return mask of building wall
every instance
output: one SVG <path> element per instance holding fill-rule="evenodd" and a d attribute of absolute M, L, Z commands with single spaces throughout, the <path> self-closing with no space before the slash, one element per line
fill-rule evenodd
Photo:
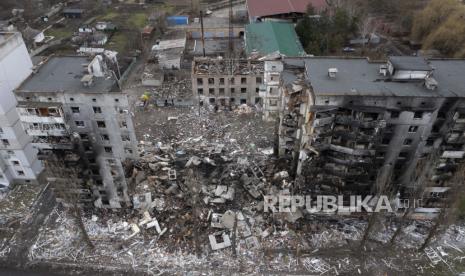
<path fill-rule="evenodd" d="M 23 183 L 36 182 L 38 176 L 42 170 L 42 164 L 37 158 L 37 151 L 33 149 L 30 143 L 31 139 L 26 133 L 21 124 L 18 113 L 16 110 L 16 101 L 13 90 L 21 84 L 32 72 L 32 64 L 25 45 L 19 33 L 0 33 L 0 140 L 0 156 L 2 163 L 0 174 L 0 184 L 7 186 L 13 183 Z"/>
<path fill-rule="evenodd" d="M 314 94 L 304 80 L 299 79 L 297 83 L 305 89 L 296 92 L 292 86 L 281 85 L 282 95 L 280 107 L 279 154 L 292 160 L 293 173 L 306 177 L 308 188 L 317 191 L 354 194 L 372 193 L 379 175 L 392 174 L 392 183 L 397 191 L 406 192 L 429 185 L 435 187 L 446 187 L 458 168 L 465 160 L 465 99 L 459 98 L 427 97 L 364 97 L 350 94 L 335 96 L 319 96 Z M 418 178 L 426 168 L 432 172 L 432 178 L 417 182 Z"/>
<path fill-rule="evenodd" d="M 214 72 L 210 73 L 199 72 L 195 70 L 195 60 L 192 75 L 192 82 L 193 96 L 197 103 L 198 102 L 225 105 L 234 105 L 247 104 L 251 105 L 258 104 L 262 104 L 262 100 L 260 96 L 260 88 L 263 84 L 264 78 L 263 71 L 258 70 L 258 71 L 251 72 L 251 70 L 246 69 L 247 63 L 242 64 L 244 70 L 242 74 L 235 73 L 233 74 L 227 74 Z M 221 67 L 212 60 L 208 60 L 212 66 L 216 66 Z"/>
<path fill-rule="evenodd" d="M 87 160 L 92 167 L 96 182 L 92 189 L 94 198 L 100 198 L 97 205 L 101 207 L 120 208 L 123 202 L 130 202 L 127 193 L 127 186 L 124 174 L 122 162 L 128 158 L 133 159 L 137 158 L 137 142 L 131 116 L 129 112 L 129 105 L 127 95 L 119 92 L 97 93 L 44 93 L 18 92 L 18 97 L 22 104 L 21 112 L 25 112 L 29 109 L 39 108 L 37 103 L 46 104 L 59 107 L 60 115 L 56 117 L 50 116 L 39 116 L 31 114 L 21 117 L 25 120 L 28 116 L 29 121 L 24 121 L 25 127 L 30 127 L 30 121 L 44 123 L 64 122 L 65 130 L 59 129 L 49 133 L 39 132 L 29 129 L 36 136 L 46 136 L 53 140 L 57 136 L 66 138 L 62 148 L 56 148 L 54 141 L 47 146 L 45 142 L 34 144 L 37 148 L 66 149 L 66 140 L 70 146 L 73 134 L 79 134 Z"/>
<path fill-rule="evenodd" d="M 280 79 L 280 75 L 283 70 L 283 65 L 281 61 L 277 60 L 272 60 L 268 61 L 265 61 L 264 86 L 260 94 L 263 99 L 263 120 L 268 121 L 273 121 L 277 119 L 279 114 L 279 105 L 281 100 Z"/>

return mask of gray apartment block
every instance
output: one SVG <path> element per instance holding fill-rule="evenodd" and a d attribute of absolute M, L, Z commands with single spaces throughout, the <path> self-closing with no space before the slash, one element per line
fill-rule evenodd
<path fill-rule="evenodd" d="M 17 184 L 37 183 L 40 174 L 43 168 L 42 163 L 37 156 L 37 150 L 33 148 L 31 141 L 31 137 L 27 135 L 20 121 L 19 115 L 16 109 L 17 104 L 13 90 L 23 82 L 32 72 L 32 63 L 23 40 L 20 33 L 0 33 L 0 184 L 2 187 Z"/>
<path fill-rule="evenodd" d="M 192 86 L 194 99 L 198 102 L 205 104 L 224 105 L 224 106 L 233 105 L 248 104 L 252 105 L 257 104 L 261 104 L 261 98 L 259 94 L 260 88 L 263 84 L 264 70 L 264 63 L 259 61 L 238 60 L 203 58 L 197 58 L 193 60 L 192 75 Z"/>
<path fill-rule="evenodd" d="M 52 152 L 75 151 L 89 166 L 93 182 L 85 200 L 94 202 L 97 207 L 116 208 L 124 207 L 130 202 L 122 163 L 127 159 L 137 158 L 136 140 L 134 128 L 129 110 L 128 97 L 118 87 L 113 72 L 107 69 L 104 58 L 98 55 L 94 58 L 71 56 L 52 57 L 45 62 L 15 91 L 19 102 L 18 109 L 22 123 L 28 134 L 33 137 L 33 146 L 39 150 L 42 155 Z M 76 141 L 79 141 L 80 151 L 76 152 Z"/>
<path fill-rule="evenodd" d="M 386 62 L 371 62 L 367 59 L 314 57 L 310 58 L 288 58 L 283 60 L 284 66 L 280 87 L 282 95 L 280 106 L 279 154 L 293 161 L 294 174 L 305 177 L 309 189 L 318 192 L 360 194 L 373 192 L 380 175 L 392 175 L 391 180 L 395 191 L 408 193 L 422 186 L 432 193 L 447 193 L 448 183 L 464 160 L 465 150 L 465 82 L 463 75 L 465 68 L 465 60 L 425 60 L 419 57 L 392 57 Z M 425 170 L 432 171 L 432 176 L 418 182 Z"/>

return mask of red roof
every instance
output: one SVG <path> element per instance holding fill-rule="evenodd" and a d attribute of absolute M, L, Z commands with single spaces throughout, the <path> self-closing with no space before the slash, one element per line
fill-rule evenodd
<path fill-rule="evenodd" d="M 248 11 L 250 17 L 259 17 L 276 15 L 280 14 L 295 13 L 306 13 L 308 4 L 310 4 L 314 7 L 316 11 L 322 11 L 326 6 L 326 0 L 247 0 Z"/>

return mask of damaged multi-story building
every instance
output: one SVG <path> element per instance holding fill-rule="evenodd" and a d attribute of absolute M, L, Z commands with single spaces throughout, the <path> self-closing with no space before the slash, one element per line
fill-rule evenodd
<path fill-rule="evenodd" d="M 19 184 L 34 183 L 38 182 L 38 177 L 43 169 L 42 163 L 37 156 L 37 150 L 33 148 L 30 138 L 26 133 L 21 123 L 19 115 L 16 109 L 16 101 L 13 90 L 18 86 L 28 77 L 32 70 L 32 63 L 23 40 L 20 33 L 0 33 L 0 141 L 0 185 L 4 187 L 13 184 Z"/>
<path fill-rule="evenodd" d="M 33 137 L 32 143 L 39 151 L 40 155 L 46 159 L 48 155 L 66 152 L 77 154 L 81 163 L 88 164 L 91 184 L 85 182 L 80 190 L 82 201 L 93 202 L 97 207 L 114 208 L 124 207 L 130 202 L 126 180 L 122 163 L 127 159 L 133 159 L 137 157 L 135 133 L 129 109 L 128 97 L 119 87 L 115 72 L 109 69 L 105 56 L 98 55 L 94 57 L 76 56 L 52 56 L 42 62 L 34 69 L 34 73 L 21 84 L 15 91 L 18 102 L 18 109 L 21 121 L 28 134 Z"/>
<path fill-rule="evenodd" d="M 228 106 L 229 105 L 252 104 L 261 104 L 261 99 L 259 95 L 260 89 L 263 84 L 264 68 L 264 63 L 260 61 L 254 61 L 237 59 L 207 58 L 195 58 L 193 62 L 192 73 L 192 86 L 194 99 L 201 104 L 205 103 Z"/>
<path fill-rule="evenodd" d="M 361 194 L 372 192 L 381 175 L 390 175 L 391 188 L 398 192 L 404 193 L 419 188 L 414 186 L 428 186 L 427 191 L 446 194 L 448 182 L 464 160 L 465 148 L 465 83 L 462 75 L 465 68 L 465 60 L 426 60 L 421 57 L 391 57 L 385 62 L 372 62 L 363 58 L 306 57 L 302 58 L 284 58 L 280 86 L 282 97 L 280 105 L 279 154 L 293 161 L 294 174 L 305 177 L 308 188 L 316 192 L 327 192 Z M 419 184 L 418 180 L 425 170 L 432 171 L 433 176 Z"/>

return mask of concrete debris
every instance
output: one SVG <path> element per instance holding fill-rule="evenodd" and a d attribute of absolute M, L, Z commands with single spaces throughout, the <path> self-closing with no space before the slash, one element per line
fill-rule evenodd
<path fill-rule="evenodd" d="M 220 250 L 231 246 L 231 242 L 230 238 L 226 233 L 222 232 L 217 232 L 217 233 L 210 235 L 209 234 L 209 239 L 211 247 L 212 250 L 217 251 L 215 250 Z"/>

